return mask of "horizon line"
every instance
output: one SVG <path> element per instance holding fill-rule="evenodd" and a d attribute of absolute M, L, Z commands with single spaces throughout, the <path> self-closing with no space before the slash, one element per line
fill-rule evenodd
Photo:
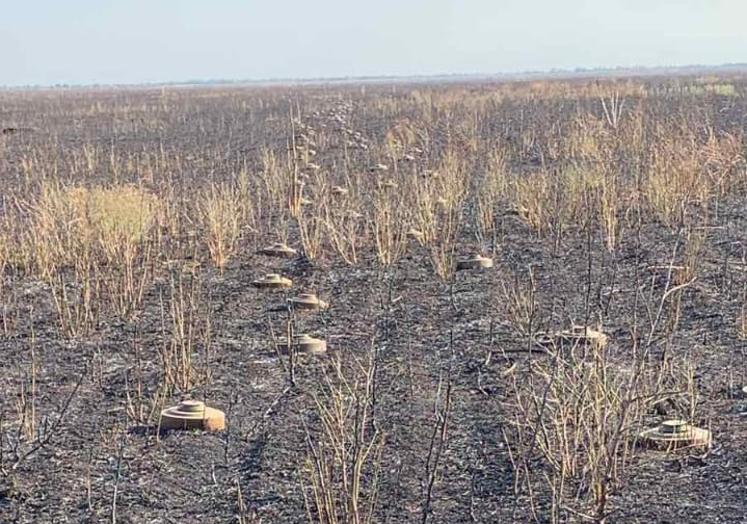
<path fill-rule="evenodd" d="M 198 87 L 217 86 L 240 86 L 244 85 L 263 86 L 286 86 L 335 84 L 398 83 L 427 83 L 434 80 L 456 81 L 461 80 L 491 80 L 512 81 L 575 78 L 591 78 L 602 75 L 612 78 L 643 76 L 655 76 L 659 74 L 692 74 L 700 71 L 725 70 L 747 73 L 747 62 L 729 62 L 714 64 L 661 65 L 651 66 L 609 66 L 541 69 L 512 72 L 476 73 L 417 73 L 409 75 L 391 74 L 344 76 L 294 77 L 275 77 L 256 79 L 205 78 L 180 80 L 112 83 L 66 83 L 44 84 L 5 84 L 0 86 L 1 91 L 22 90 L 116 88 Z"/>

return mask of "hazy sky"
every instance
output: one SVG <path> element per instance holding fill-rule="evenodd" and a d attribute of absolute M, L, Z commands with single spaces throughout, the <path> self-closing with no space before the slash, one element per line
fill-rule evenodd
<path fill-rule="evenodd" d="M 747 61 L 747 0 L 0 0 L 0 85 L 75 83 L 127 83 L 219 78 L 249 79 L 456 73 L 486 73 L 607 66 L 710 64 Z"/>

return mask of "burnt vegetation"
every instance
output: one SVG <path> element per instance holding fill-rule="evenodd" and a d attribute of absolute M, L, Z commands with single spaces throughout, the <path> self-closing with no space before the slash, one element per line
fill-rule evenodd
<path fill-rule="evenodd" d="M 747 168 L 744 139 L 747 80 L 725 76 L 429 85 L 163 88 L 0 92 L 0 367 L 0 520 L 4 522 L 317 522 L 321 523 L 594 522 L 742 522 L 747 509 L 745 490 L 747 423 L 739 390 L 746 384 L 745 341 L 747 337 Z M 226 412 L 225 432 L 158 431 L 160 411 L 184 398 L 201 400 Z M 675 417 L 712 431 L 712 445 L 669 451 L 642 447 L 640 431 Z M 324 308 L 285 307 L 286 300 L 303 292 L 317 294 Z M 292 287 L 263 288 L 251 285 L 271 273 L 292 280 Z M 302 333 L 327 343 L 307 353 L 293 348 Z M 281 243 L 282 257 L 260 252 Z"/>

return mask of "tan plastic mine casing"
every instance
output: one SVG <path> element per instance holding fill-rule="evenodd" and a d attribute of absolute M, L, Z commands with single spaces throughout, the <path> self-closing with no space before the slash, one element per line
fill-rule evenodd
<path fill-rule="evenodd" d="M 259 250 L 259 253 L 268 256 L 284 258 L 292 258 L 296 256 L 297 252 L 296 250 L 284 244 L 280 243 L 276 243 Z"/>
<path fill-rule="evenodd" d="M 600 349 L 604 349 L 607 345 L 608 339 L 607 335 L 591 328 L 578 325 L 574 325 L 568 330 L 557 332 L 557 338 L 571 343 L 585 340 Z"/>
<path fill-rule="evenodd" d="M 293 345 L 297 353 L 316 355 L 326 353 L 327 349 L 326 343 L 324 340 L 315 338 L 307 334 L 301 334 L 293 337 Z M 287 353 L 288 347 L 287 341 L 279 341 L 277 345 L 278 350 L 282 353 Z"/>
<path fill-rule="evenodd" d="M 311 311 L 327 309 L 328 305 L 327 303 L 321 300 L 314 293 L 300 293 L 299 295 L 288 300 L 288 301 L 293 308 L 299 310 L 309 310 Z"/>
<path fill-rule="evenodd" d="M 281 276 L 279 274 L 271 273 L 260 279 L 253 281 L 252 284 L 254 287 L 263 288 L 290 288 L 292 285 L 292 280 Z"/>
<path fill-rule="evenodd" d="M 696 427 L 689 424 L 685 421 L 676 419 L 663 421 L 658 427 L 641 432 L 639 436 L 647 445 L 668 450 L 692 446 L 698 446 L 705 447 L 710 445 L 711 441 L 711 431 Z"/>
<path fill-rule="evenodd" d="M 221 431 L 225 429 L 225 414 L 219 410 L 205 406 L 204 402 L 193 400 L 184 400 L 179 405 L 165 409 L 161 413 L 160 428 L 163 430 L 184 430 L 199 429 L 207 431 Z"/>
<path fill-rule="evenodd" d="M 493 266 L 493 260 L 489 258 L 479 255 L 466 259 L 462 260 L 457 263 L 457 270 L 485 269 L 492 268 Z"/>

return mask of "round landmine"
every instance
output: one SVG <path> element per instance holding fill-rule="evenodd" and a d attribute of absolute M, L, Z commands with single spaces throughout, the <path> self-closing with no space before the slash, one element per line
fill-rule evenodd
<path fill-rule="evenodd" d="M 162 410 L 160 422 L 160 428 L 163 430 L 182 430 L 201 429 L 207 431 L 220 431 L 225 429 L 225 416 L 222 411 L 212 408 L 206 406 L 203 402 L 195 400 L 184 400 L 179 405 Z"/>
<path fill-rule="evenodd" d="M 348 189 L 345 188 L 340 186 L 333 186 L 331 189 L 331 193 L 336 196 L 344 196 L 348 194 Z"/>
<path fill-rule="evenodd" d="M 294 350 L 298 353 L 317 355 L 325 353 L 327 350 L 326 342 L 324 340 L 315 338 L 307 334 L 300 334 L 293 337 L 293 344 Z M 278 342 L 277 347 L 280 352 L 287 353 L 288 347 L 287 339 Z"/>
<path fill-rule="evenodd" d="M 705 429 L 695 427 L 680 419 L 673 419 L 662 422 L 658 427 L 646 430 L 640 433 L 640 438 L 648 445 L 669 450 L 679 448 L 693 446 L 708 446 L 711 442 L 711 432 Z"/>
<path fill-rule="evenodd" d="M 252 282 L 252 285 L 259 288 L 267 288 L 271 289 L 284 288 L 290 288 L 292 285 L 292 280 L 275 273 L 270 273 L 264 277 L 256 280 Z"/>
<path fill-rule="evenodd" d="M 557 334 L 558 338 L 569 342 L 586 341 L 600 349 L 604 349 L 607 345 L 608 341 L 607 335 L 597 330 L 587 327 L 579 325 L 575 325 L 571 327 L 571 329 L 562 331 Z"/>
<path fill-rule="evenodd" d="M 271 245 L 266 247 L 259 250 L 259 253 L 268 256 L 283 258 L 292 258 L 297 255 L 297 251 L 283 243 L 275 243 Z"/>
<path fill-rule="evenodd" d="M 288 301 L 292 308 L 298 310 L 308 310 L 310 311 L 323 310 L 328 308 L 328 304 L 325 302 L 319 299 L 317 295 L 312 293 L 302 293 L 297 296 L 289 299 Z"/>
<path fill-rule="evenodd" d="M 478 254 L 469 258 L 458 261 L 456 269 L 459 270 L 487 269 L 493 267 L 493 260 L 490 258 L 482 256 Z"/>

